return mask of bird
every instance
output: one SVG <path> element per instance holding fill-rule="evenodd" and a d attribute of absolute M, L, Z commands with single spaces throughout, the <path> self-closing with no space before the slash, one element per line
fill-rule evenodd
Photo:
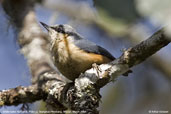
<path fill-rule="evenodd" d="M 60 72 L 61 73 L 67 78 L 72 81 L 79 77 L 80 74 L 91 68 L 94 63 L 98 65 L 108 63 L 116 59 L 115 57 L 104 48 L 84 38 L 72 27 L 70 25 L 64 24 L 55 25 L 51 26 L 46 24 L 42 22 L 40 22 L 42 25 L 48 32 L 50 39 L 50 50 L 54 64 Z M 126 73 L 122 75 L 126 76 L 129 74 L 127 73 L 133 72 L 130 70 Z"/>

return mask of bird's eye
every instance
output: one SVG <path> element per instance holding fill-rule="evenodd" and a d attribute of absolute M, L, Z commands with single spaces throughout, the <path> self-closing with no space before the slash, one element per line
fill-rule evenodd
<path fill-rule="evenodd" d="M 60 25 L 55 27 L 50 27 L 59 33 L 65 33 L 65 31 L 63 25 Z"/>
<path fill-rule="evenodd" d="M 57 32 L 61 33 L 65 33 L 63 25 L 59 25 L 57 29 Z"/>

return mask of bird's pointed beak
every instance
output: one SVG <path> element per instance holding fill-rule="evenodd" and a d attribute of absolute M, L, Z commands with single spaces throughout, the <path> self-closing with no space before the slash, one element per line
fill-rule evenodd
<path fill-rule="evenodd" d="M 50 30 L 50 26 L 42 22 L 40 22 L 44 28 L 48 31 Z"/>

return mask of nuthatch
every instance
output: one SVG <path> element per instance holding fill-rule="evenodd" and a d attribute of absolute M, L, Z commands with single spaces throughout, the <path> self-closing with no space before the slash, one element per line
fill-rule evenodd
<path fill-rule="evenodd" d="M 43 27 L 47 29 L 48 32 L 51 39 L 51 47 L 50 52 L 51 50 L 53 60 L 55 65 L 62 74 L 66 77 L 71 80 L 73 80 L 78 77 L 81 73 L 85 72 L 86 70 L 91 68 L 93 63 L 100 64 L 107 63 L 113 61 L 115 58 L 105 49 L 99 46 L 94 43 L 87 40 L 81 37 L 71 26 L 67 25 L 61 25 L 53 26 L 49 26 L 42 22 L 40 22 L 43 26 Z M 126 77 L 130 71 L 129 72 L 124 74 Z"/>

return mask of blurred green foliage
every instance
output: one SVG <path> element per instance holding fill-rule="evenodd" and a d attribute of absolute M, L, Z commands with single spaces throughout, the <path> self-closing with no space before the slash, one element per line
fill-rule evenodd
<path fill-rule="evenodd" d="M 140 16 L 136 10 L 136 9 L 135 5 L 134 0 L 94 0 L 94 4 L 97 9 L 99 9 L 103 10 L 108 13 L 108 15 L 112 17 L 113 18 L 117 18 L 126 22 L 134 22 L 137 18 L 141 17 Z"/>

